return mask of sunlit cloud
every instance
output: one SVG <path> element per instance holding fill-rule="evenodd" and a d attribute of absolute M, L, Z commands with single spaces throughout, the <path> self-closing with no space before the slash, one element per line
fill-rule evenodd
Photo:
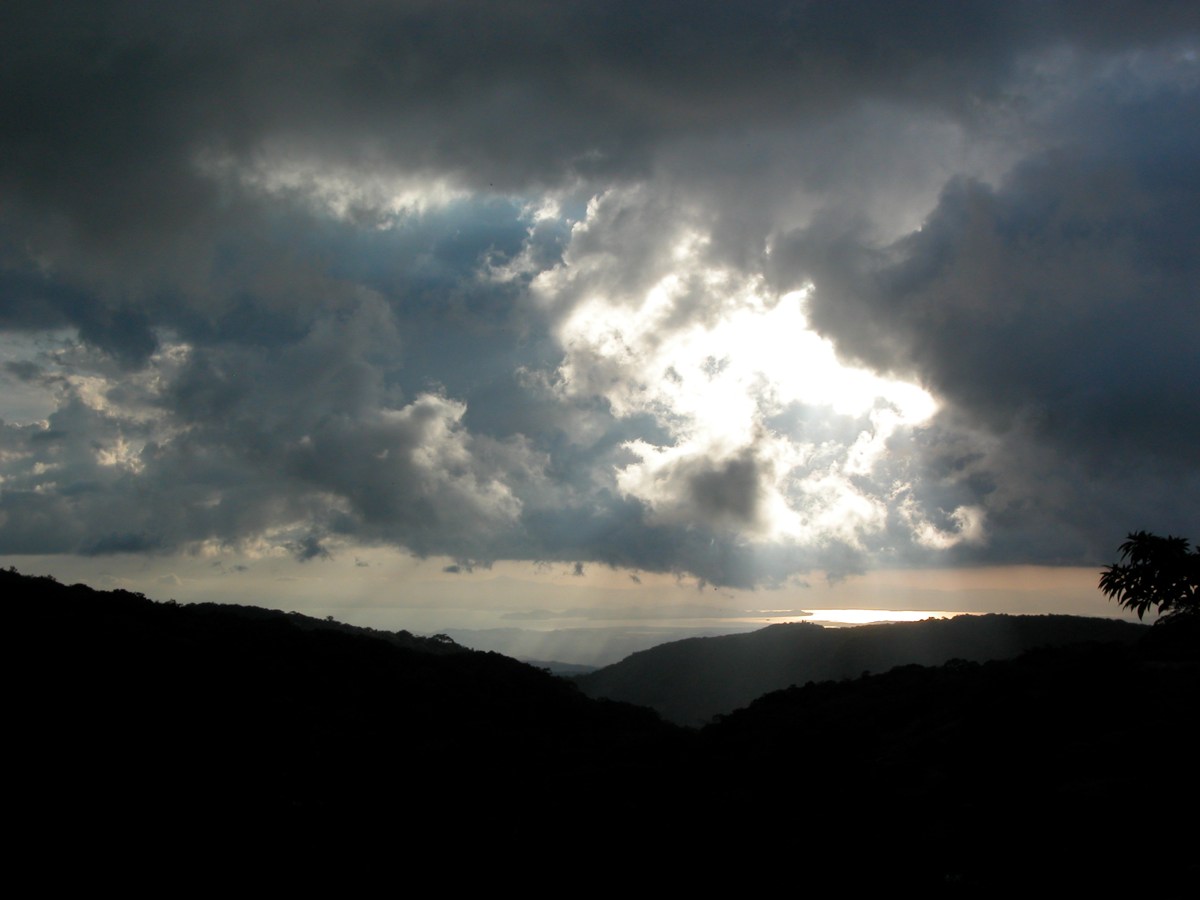
<path fill-rule="evenodd" d="M 211 150 L 196 154 L 194 165 L 199 173 L 227 187 L 246 191 L 278 201 L 295 201 L 318 213 L 340 221 L 367 222 L 378 228 L 392 227 L 400 217 L 423 213 L 469 196 L 469 191 L 436 174 L 397 170 L 382 160 L 376 165 L 334 165 L 323 159 L 290 152 L 284 147 L 262 149 L 246 161 Z"/>
<path fill-rule="evenodd" d="M 691 9 L 684 32 L 670 5 L 639 4 L 639 28 L 626 29 L 622 10 L 569 2 L 554 10 L 428 5 L 419 36 L 407 5 L 349 5 L 332 28 L 292 4 L 265 15 L 215 2 L 187 21 L 113 7 L 98 31 L 66 9 L 50 28 L 42 15 L 14 16 L 14 53 L 0 62 L 15 102 L 0 107 L 0 552 L 141 560 L 190 553 L 292 561 L 303 579 L 378 550 L 436 560 L 439 577 L 463 583 L 500 564 L 544 562 L 578 585 L 609 571 L 644 591 L 659 577 L 709 589 L 776 587 L 876 570 L 989 564 L 1098 565 L 1129 528 L 1194 535 L 1200 408 L 1196 384 L 1200 106 L 1196 19 L 1181 7 L 975 4 L 931 27 L 927 7 L 719 5 Z"/>
<path fill-rule="evenodd" d="M 694 229 L 683 229 L 664 256 L 666 271 L 640 296 L 593 293 L 575 305 L 558 330 L 566 355 L 557 375 L 566 396 L 603 396 L 616 417 L 653 416 L 672 441 L 663 445 L 640 439 L 624 444 L 637 460 L 617 469 L 617 485 L 625 494 L 646 503 L 655 521 L 677 525 L 699 520 L 762 540 L 814 543 L 833 538 L 857 546 L 861 532 L 882 530 L 887 518 L 886 504 L 854 484 L 854 476 L 870 476 L 887 451 L 888 441 L 898 429 L 917 427 L 937 412 L 936 400 L 918 385 L 884 377 L 840 360 L 831 342 L 811 330 L 804 310 L 811 287 L 772 296 L 761 276 L 745 275 L 711 264 L 704 254 L 711 240 Z M 778 425 L 775 418 L 791 408 L 805 408 L 807 418 L 857 423 L 846 444 L 831 443 L 820 428 Z M 568 263 L 583 268 L 574 278 L 606 284 L 619 280 L 600 271 L 600 260 L 585 258 Z M 600 203 L 592 203 L 589 214 L 599 217 Z M 572 277 L 556 273 L 558 283 L 570 283 Z"/>

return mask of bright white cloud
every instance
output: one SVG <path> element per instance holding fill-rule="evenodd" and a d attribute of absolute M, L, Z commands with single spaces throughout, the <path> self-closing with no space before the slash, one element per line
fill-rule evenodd
<path fill-rule="evenodd" d="M 1093 562 L 1127 526 L 1194 532 L 1195 381 L 1198 88 L 1196 17 L 1185 7 L 975 4 L 933 27 L 925 5 L 877 11 L 859 4 L 699 6 L 681 21 L 671 4 L 637 4 L 638 28 L 605 5 L 568 3 L 554 12 L 433 5 L 418 15 L 392 4 L 347 8 L 334 29 L 292 6 L 249 17 L 216 4 L 186 23 L 114 9 L 86 55 L 76 45 L 83 21 L 17 15 L 5 78 L 21 101 L 0 109 L 0 379 L 0 549 L 16 552 L 142 553 L 256 542 L 310 560 L 335 547 L 390 545 L 454 559 L 586 561 L 744 586 L 780 582 L 800 571 L 971 559 Z"/>
<path fill-rule="evenodd" d="M 898 429 L 915 427 L 932 417 L 938 405 L 923 388 L 840 362 L 831 343 L 811 330 L 804 310 L 808 289 L 773 296 L 761 275 L 740 273 L 709 259 L 710 237 L 686 223 L 659 240 L 667 246 L 659 258 L 660 270 L 641 293 L 620 292 L 622 258 L 611 251 L 631 239 L 618 233 L 630 220 L 605 208 L 610 204 L 639 206 L 636 192 L 594 199 L 561 268 L 545 276 L 538 285 L 549 307 L 572 290 L 581 297 L 563 319 L 557 333 L 566 355 L 557 373 L 564 395 L 604 397 L 615 416 L 652 415 L 672 439 L 664 445 L 636 439 L 624 445 L 636 459 L 616 471 L 619 490 L 646 503 L 655 521 L 679 525 L 697 521 L 737 531 L 755 539 L 813 544 L 833 539 L 857 547 L 861 533 L 884 528 L 887 504 L 856 484 L 854 477 L 871 475 L 885 455 L 888 441 Z M 859 421 L 859 429 L 840 445 L 803 427 L 785 427 L 774 419 L 797 407 L 822 420 Z"/>

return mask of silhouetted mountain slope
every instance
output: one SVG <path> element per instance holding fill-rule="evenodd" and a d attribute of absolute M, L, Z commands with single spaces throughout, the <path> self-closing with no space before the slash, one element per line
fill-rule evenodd
<path fill-rule="evenodd" d="M 1200 796 L 1200 775 L 1193 764 L 1195 710 L 1200 709 L 1200 644 L 1194 627 L 1170 635 L 1156 627 L 1155 638 L 1135 645 L 1091 644 L 1031 651 L 1013 660 L 979 664 L 956 660 L 937 668 L 903 666 L 884 674 L 790 688 L 764 696 L 703 730 L 704 754 L 710 765 L 769 773 L 771 802 L 785 809 L 821 809 L 822 824 L 801 823 L 792 830 L 797 842 L 818 841 L 832 829 L 855 841 L 868 833 L 885 842 L 893 860 L 925 858 L 947 878 L 967 886 L 1139 888 L 1139 896 L 1192 896 L 1200 877 L 1193 825 L 1179 811 L 1195 809 Z M 734 797 L 721 814 L 735 818 L 758 805 L 750 799 Z"/>
<path fill-rule="evenodd" d="M 985 615 L 832 629 L 808 623 L 775 625 L 747 634 L 677 641 L 634 654 L 621 662 L 575 679 L 586 694 L 649 706 L 669 720 L 686 725 L 702 725 L 715 715 L 732 711 L 766 692 L 805 682 L 854 677 L 864 672 L 880 672 L 903 664 L 938 665 L 952 658 L 980 661 L 1009 658 L 1034 647 L 1057 646 L 1082 641 L 1134 641 L 1146 628 L 1122 621 L 1081 617 Z"/>
<path fill-rule="evenodd" d="M 676 731 L 646 709 L 588 699 L 569 682 L 501 655 L 470 651 L 433 640 L 369 634 L 322 621 L 249 607 L 156 603 L 126 591 L 103 592 L 0 571 L 10 636 L 19 636 L 8 663 L 20 674 L 9 723 L 16 748 L 15 771 L 36 772 L 30 815 L 79 819 L 121 810 L 125 816 L 197 823 L 260 820 L 273 828 L 402 806 L 435 817 L 468 802 L 482 810 L 527 807 L 562 816 L 566 805 L 607 802 L 609 778 L 660 781 L 658 747 Z"/>
<path fill-rule="evenodd" d="M 1200 696 L 1196 629 L 1151 627 L 1139 643 L 1083 645 L 1029 653 L 1013 661 L 901 667 L 879 675 L 774 692 L 698 733 L 665 725 L 648 710 L 586 699 L 572 684 L 505 657 L 417 640 L 413 647 L 316 620 L 246 607 L 180 606 L 17 575 L 0 571 L 9 624 L 6 811 L 16 830 L 8 856 L 44 876 L 133 879 L 161 864 L 172 884 L 206 871 L 245 880 L 241 865 L 253 864 L 263 889 L 278 892 L 282 878 L 311 889 L 314 867 L 333 869 L 340 893 L 357 876 L 433 879 L 479 887 L 546 885 L 550 889 L 706 886 L 757 894 L 778 889 L 782 877 L 808 889 L 832 883 L 840 897 L 915 890 L 918 896 L 1011 896 L 1014 890 L 1123 888 L 1141 896 L 1192 896 L 1197 873 L 1189 815 L 1199 795 L 1191 729 Z"/>

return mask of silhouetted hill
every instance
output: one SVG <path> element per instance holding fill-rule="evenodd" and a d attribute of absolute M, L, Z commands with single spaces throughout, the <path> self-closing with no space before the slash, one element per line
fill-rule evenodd
<path fill-rule="evenodd" d="M 670 721 L 693 726 L 704 724 L 715 715 L 729 712 L 765 693 L 805 682 L 854 677 L 866 672 L 881 672 L 903 664 L 939 665 L 952 658 L 976 661 L 1011 658 L 1031 648 L 1057 646 L 1084 641 L 1135 641 L 1147 628 L 1123 621 L 1083 617 L 988 615 L 828 629 L 811 623 L 779 624 L 746 634 L 676 641 L 631 655 L 619 663 L 575 679 L 588 696 L 610 698 L 651 707 Z"/>
<path fill-rule="evenodd" d="M 548 671 L 557 676 L 572 677 L 590 673 L 596 670 L 594 666 L 550 660 L 522 659 L 526 664 Z"/>
<path fill-rule="evenodd" d="M 608 803 L 610 774 L 623 782 L 662 779 L 656 748 L 677 731 L 648 710 L 585 698 L 572 683 L 498 654 L 470 651 L 442 641 L 356 629 L 308 617 L 242 606 L 161 604 L 124 591 L 101 592 L 10 572 L 0 572 L 12 651 L 9 664 L 18 673 L 9 723 L 15 749 L 14 771 L 36 772 L 31 825 L 65 816 L 73 821 L 90 820 L 99 828 L 114 809 L 137 819 L 198 823 L 258 822 L 265 829 L 308 827 L 348 817 L 374 816 L 382 809 L 416 809 L 432 821 L 471 805 L 475 822 L 516 808 L 537 809 L 549 818 Z"/>
<path fill-rule="evenodd" d="M 1198 797 L 1192 730 L 1199 693 L 1195 623 L 1147 629 L 1141 642 L 1078 645 L 1028 653 L 1012 661 L 899 667 L 885 674 L 776 691 L 697 733 L 663 724 L 650 710 L 587 699 L 571 683 L 507 658 L 416 638 L 414 642 L 251 607 L 157 603 L 127 592 L 100 592 L 0 571 L 9 624 L 6 813 L 16 828 L 8 856 L 45 877 L 134 880 L 157 872 L 176 883 L 210 873 L 248 883 L 240 866 L 253 865 L 263 890 L 279 891 L 283 881 L 313 888 L 313 872 L 324 865 L 343 894 L 366 874 L 391 881 L 534 889 L 720 886 L 752 894 L 778 889 L 781 877 L 809 889 L 822 884 L 852 896 L 915 890 L 919 896 L 1010 896 L 1016 890 L 1124 889 L 1142 896 L 1191 896 L 1197 871 L 1188 816 Z"/>
<path fill-rule="evenodd" d="M 791 818 L 794 839 L 822 844 L 830 832 L 885 845 L 888 863 L 906 872 L 906 860 L 926 859 L 931 886 L 940 880 L 961 886 L 967 894 L 982 886 L 1039 893 L 1055 888 L 1136 889 L 1138 896 L 1192 896 L 1200 879 L 1200 865 L 1194 853 L 1195 830 L 1180 814 L 1200 801 L 1200 774 L 1190 762 L 1195 741 L 1194 722 L 1200 703 L 1200 643 L 1194 622 L 1177 629 L 1155 626 L 1139 644 L 1086 644 L 1030 651 L 1013 660 L 978 663 L 955 660 L 938 667 L 902 666 L 880 675 L 794 687 L 766 695 L 703 729 L 703 754 L 711 767 L 763 773 L 764 793 L 731 798 L 720 814 L 734 819 L 752 814 L 766 796 L 781 809 L 821 811 L 817 819 Z"/>

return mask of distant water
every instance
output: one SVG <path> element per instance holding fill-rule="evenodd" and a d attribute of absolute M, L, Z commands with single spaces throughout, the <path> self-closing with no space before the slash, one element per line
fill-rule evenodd
<path fill-rule="evenodd" d="M 808 610 L 806 615 L 779 618 L 765 617 L 748 620 L 766 625 L 780 622 L 805 621 L 829 627 L 834 627 L 891 622 L 911 622 L 934 618 L 942 619 L 955 617 L 965 613 L 957 611 L 935 610 L 891 610 L 869 609 L 824 609 L 822 610 Z"/>
<path fill-rule="evenodd" d="M 845 609 L 810 609 L 747 610 L 744 615 L 712 617 L 680 617 L 653 622 L 642 620 L 636 624 L 647 625 L 655 624 L 665 627 L 684 627 L 700 629 L 727 629 L 730 633 L 753 630 L 770 625 L 785 623 L 808 622 L 827 627 L 843 627 L 867 624 L 920 621 L 931 618 L 944 619 L 966 614 L 961 611 L 935 610 L 894 610 L 857 608 Z M 626 624 L 634 624 L 633 619 Z"/>

